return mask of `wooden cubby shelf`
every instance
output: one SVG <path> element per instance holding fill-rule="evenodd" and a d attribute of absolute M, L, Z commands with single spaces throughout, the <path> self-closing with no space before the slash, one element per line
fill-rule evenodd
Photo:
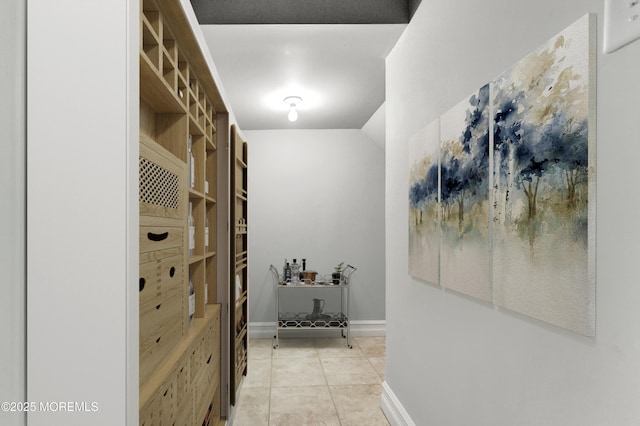
<path fill-rule="evenodd" d="M 140 29 L 140 259 L 140 425 L 176 424 L 185 425 L 218 425 L 226 398 L 227 383 L 223 383 L 221 347 L 227 349 L 230 344 L 221 342 L 221 324 L 227 327 L 228 318 L 221 313 L 227 294 L 218 291 L 218 239 L 228 237 L 216 231 L 219 214 L 226 215 L 226 211 L 218 211 L 217 195 L 218 179 L 217 120 L 228 113 L 181 2 L 177 0 L 140 0 Z M 190 233 L 189 205 L 193 222 L 193 251 L 190 255 Z M 227 128 L 222 140 L 228 140 Z M 190 302 L 195 312 L 190 316 Z M 190 298 L 190 282 L 194 288 Z"/>

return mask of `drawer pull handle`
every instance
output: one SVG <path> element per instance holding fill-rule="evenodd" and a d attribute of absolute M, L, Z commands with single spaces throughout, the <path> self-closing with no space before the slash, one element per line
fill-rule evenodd
<path fill-rule="evenodd" d="M 140 278 L 139 281 L 139 292 L 142 292 L 145 286 L 146 282 L 147 281 L 143 278 Z"/>
<path fill-rule="evenodd" d="M 169 273 L 170 277 L 174 277 L 176 269 L 175 267 L 171 267 Z"/>
<path fill-rule="evenodd" d="M 151 233 L 153 232 L 148 232 L 147 236 L 149 240 L 159 242 L 157 241 L 161 241 L 166 240 L 169 234 L 168 232 L 165 232 L 161 234 Z"/>
<path fill-rule="evenodd" d="M 158 304 L 156 307 L 157 310 L 159 310 L 161 306 L 161 304 Z"/>
<path fill-rule="evenodd" d="M 160 336 L 157 340 L 156 338 L 156 343 L 159 343 L 160 339 L 161 341 L 162 336 Z"/>
<path fill-rule="evenodd" d="M 212 354 L 211 354 L 208 359 L 206 363 L 209 364 L 212 358 Z"/>

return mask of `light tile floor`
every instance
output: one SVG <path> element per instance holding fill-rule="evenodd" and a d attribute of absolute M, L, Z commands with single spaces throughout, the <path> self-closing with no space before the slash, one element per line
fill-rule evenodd
<path fill-rule="evenodd" d="M 347 348 L 345 339 L 339 338 L 279 338 L 279 348 L 273 349 L 274 339 L 251 339 L 249 343 L 249 357 L 248 374 L 243 383 L 233 422 L 234 426 L 365 426 L 390 425 L 380 407 L 385 360 L 385 337 L 363 337 L 351 338 L 352 349 Z"/>

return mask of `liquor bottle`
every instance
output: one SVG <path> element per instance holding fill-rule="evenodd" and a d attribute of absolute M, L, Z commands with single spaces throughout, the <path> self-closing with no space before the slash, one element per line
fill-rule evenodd
<path fill-rule="evenodd" d="M 189 320 L 191 321 L 195 312 L 195 295 L 192 277 L 192 273 L 190 268 L 189 273 Z"/>
<path fill-rule="evenodd" d="M 195 224 L 193 216 L 193 211 L 192 202 L 189 202 L 189 210 L 188 221 L 189 233 L 188 237 L 189 251 L 189 257 L 194 256 L 195 252 Z"/>
<path fill-rule="evenodd" d="M 189 134 L 188 139 L 188 153 L 187 158 L 190 180 L 190 188 L 194 188 L 195 186 L 195 163 L 194 156 L 192 150 L 192 136 L 193 135 Z"/>
<path fill-rule="evenodd" d="M 285 258 L 283 266 L 282 274 L 283 278 L 284 281 L 285 279 L 287 263 L 287 259 Z"/>
<path fill-rule="evenodd" d="M 286 283 L 290 283 L 291 281 L 292 276 L 290 264 L 287 261 L 285 268 L 285 272 L 284 274 Z"/>
<path fill-rule="evenodd" d="M 297 263 L 297 259 L 293 259 L 293 263 L 291 266 L 291 281 L 295 284 L 299 283 L 300 279 L 300 264 Z"/>

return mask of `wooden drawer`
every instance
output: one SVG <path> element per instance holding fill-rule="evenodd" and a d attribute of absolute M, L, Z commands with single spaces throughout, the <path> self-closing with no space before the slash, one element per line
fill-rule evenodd
<path fill-rule="evenodd" d="M 175 346 L 179 341 L 182 335 L 182 324 L 181 319 L 182 307 L 180 298 L 170 298 L 161 303 L 158 308 L 154 308 L 141 315 L 140 320 L 140 353 L 139 357 L 140 371 L 140 384 L 144 383 L 151 373 L 155 370 L 158 365 Z"/>
<path fill-rule="evenodd" d="M 191 383 L 190 366 L 190 352 L 187 350 L 176 364 L 175 374 L 176 378 L 176 389 L 181 399 L 178 405 L 178 412 L 175 425 L 179 426 L 190 426 L 194 425 L 193 418 L 194 403 L 193 398 L 194 391 Z"/>
<path fill-rule="evenodd" d="M 159 402 L 158 406 L 160 423 L 162 425 L 173 425 L 176 421 L 178 413 L 178 402 L 181 396 L 177 394 L 176 383 L 176 375 L 170 375 L 160 389 L 158 394 Z"/>
<path fill-rule="evenodd" d="M 162 302 L 163 293 L 161 287 L 159 275 L 159 271 L 157 262 L 148 262 L 140 265 L 139 292 L 139 297 L 140 315 L 154 308 Z"/>
<path fill-rule="evenodd" d="M 176 385 L 177 391 L 179 395 L 186 395 L 191 389 L 190 385 L 190 381 L 189 356 L 183 355 L 180 361 L 177 363 L 175 372 L 176 378 Z"/>
<path fill-rule="evenodd" d="M 152 400 L 140 408 L 140 426 L 146 426 L 171 425 L 180 426 L 193 426 L 193 389 L 189 382 L 189 357 L 183 356 L 179 360 L 163 382 L 158 388 Z"/>
<path fill-rule="evenodd" d="M 158 339 L 172 326 L 178 322 L 180 322 L 182 309 L 181 300 L 176 297 L 164 300 L 153 309 L 141 315 L 140 320 L 140 342 L 141 352 L 147 346 L 155 344 Z"/>
<path fill-rule="evenodd" d="M 185 217 L 186 213 L 187 188 L 186 175 L 186 164 L 155 142 L 141 133 L 139 164 L 139 211 L 141 216 L 147 216 L 171 219 L 180 219 Z"/>
<path fill-rule="evenodd" d="M 183 228 L 179 227 L 145 226 L 140 226 L 140 238 L 139 247 L 141 255 L 142 253 L 156 252 L 151 259 L 146 260 L 156 260 L 182 253 L 183 241 Z"/>
<path fill-rule="evenodd" d="M 143 348 L 141 343 L 140 349 L 139 362 L 139 380 L 141 385 L 144 384 L 149 377 L 180 340 L 182 333 L 182 327 L 181 323 L 177 323 L 168 329 L 159 341 L 152 341 L 153 344 L 150 344 Z"/>
<path fill-rule="evenodd" d="M 218 387 L 220 377 L 219 376 L 220 361 L 219 344 L 215 344 L 219 339 L 219 317 L 214 317 L 205 328 L 195 343 L 198 349 L 197 356 L 193 356 L 196 364 L 191 367 L 196 369 L 196 374 L 192 374 L 193 380 L 192 387 L 195 393 L 194 399 L 197 407 L 196 414 L 196 421 L 200 415 L 204 416 L 213 399 L 215 391 Z"/>
<path fill-rule="evenodd" d="M 205 352 L 205 355 L 202 361 L 203 361 L 200 367 L 199 377 L 205 377 L 208 382 L 211 379 L 214 373 L 214 366 L 218 360 L 218 356 L 211 350 Z"/>
<path fill-rule="evenodd" d="M 144 315 L 169 299 L 181 297 L 181 292 L 184 288 L 183 259 L 183 255 L 177 255 L 159 261 L 152 261 L 140 265 L 140 290 L 139 297 L 140 315 Z"/>
<path fill-rule="evenodd" d="M 196 386 L 195 393 L 196 408 L 195 415 L 196 424 L 203 424 L 203 420 L 205 419 L 209 406 L 211 405 L 214 398 L 215 387 L 213 383 L 209 382 L 202 381 L 199 385 Z M 213 408 L 214 412 L 216 411 L 216 408 Z"/>
<path fill-rule="evenodd" d="M 217 354 L 211 352 L 207 357 L 202 374 L 206 378 L 205 383 L 206 386 L 215 386 L 215 379 L 218 378 L 216 372 L 217 368 L 216 367 L 219 362 L 219 358 Z"/>
<path fill-rule="evenodd" d="M 189 352 L 190 358 L 190 381 L 193 386 L 197 378 L 200 369 L 202 356 L 202 349 L 199 343 L 200 343 L 198 338 L 192 345 Z"/>
<path fill-rule="evenodd" d="M 212 349 L 212 341 L 209 327 L 207 326 L 203 331 L 199 337 L 202 353 L 201 352 L 202 357 L 200 362 L 204 362 Z"/>
<path fill-rule="evenodd" d="M 184 272 L 183 268 L 184 260 L 183 254 L 162 259 L 159 263 L 159 271 L 161 291 L 164 296 L 169 299 L 174 298 L 181 298 L 183 289 L 185 289 Z"/>

